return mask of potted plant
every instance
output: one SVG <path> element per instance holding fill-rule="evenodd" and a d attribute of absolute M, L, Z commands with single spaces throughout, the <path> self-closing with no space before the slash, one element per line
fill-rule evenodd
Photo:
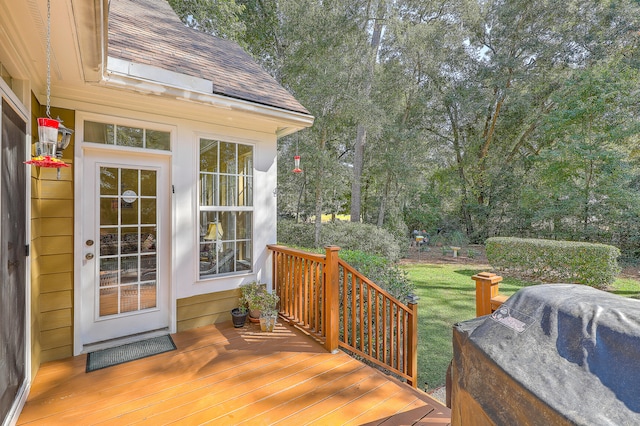
<path fill-rule="evenodd" d="M 248 309 L 249 315 L 249 320 L 253 322 L 259 322 L 262 296 L 267 293 L 266 285 L 253 281 L 253 282 L 246 284 L 240 286 L 241 293 L 240 304 Z"/>
<path fill-rule="evenodd" d="M 243 327 L 246 321 L 248 314 L 248 310 L 244 304 L 240 304 L 240 306 L 236 308 L 232 309 L 231 313 L 233 322 L 235 328 L 239 328 Z"/>
<path fill-rule="evenodd" d="M 260 306 L 260 323 L 262 331 L 267 331 L 272 332 L 275 325 L 278 312 L 277 305 L 279 301 L 279 296 L 274 293 L 270 293 L 265 291 L 265 293 L 261 295 Z"/>

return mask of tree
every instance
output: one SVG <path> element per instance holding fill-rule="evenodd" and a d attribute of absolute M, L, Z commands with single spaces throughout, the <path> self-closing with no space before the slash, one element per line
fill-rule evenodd
<path fill-rule="evenodd" d="M 640 191 L 640 173 L 637 100 L 640 27 L 640 3 L 635 0 L 487 0 L 354 0 L 275 0 L 186 1 L 172 0 L 188 23 L 222 22 L 220 28 L 233 27 L 234 19 L 240 19 L 243 31 L 222 31 L 233 35 L 317 118 L 312 128 L 279 141 L 279 213 L 304 218 L 315 216 L 317 237 L 322 213 L 335 213 L 350 209 L 353 220 L 374 223 L 400 233 L 422 221 L 436 228 L 465 231 L 472 241 L 482 242 L 486 236 L 501 234 L 615 240 L 632 247 L 637 240 L 623 233 L 638 216 L 634 192 Z M 291 163 L 294 153 L 302 155 L 304 174 L 294 176 Z"/>
<path fill-rule="evenodd" d="M 596 65 L 575 74 L 554 97 L 558 106 L 546 119 L 546 135 L 554 142 L 537 159 L 537 171 L 542 185 L 537 186 L 540 196 L 539 205 L 548 207 L 540 210 L 536 220 L 552 224 L 553 234 L 566 238 L 602 241 L 609 241 L 618 230 L 618 223 L 627 211 L 640 211 L 640 198 L 631 186 L 633 171 L 628 160 L 640 132 L 639 122 L 627 120 L 637 108 L 635 96 L 631 95 L 633 89 L 640 82 L 638 70 L 634 70 L 619 61 L 611 61 Z"/>
<path fill-rule="evenodd" d="M 233 40 L 242 44 L 245 30 L 245 24 L 240 20 L 240 16 L 244 8 L 233 0 L 226 0 L 222 1 L 214 0 L 168 0 L 170 5 L 187 26 L 194 28 L 221 38 Z"/>

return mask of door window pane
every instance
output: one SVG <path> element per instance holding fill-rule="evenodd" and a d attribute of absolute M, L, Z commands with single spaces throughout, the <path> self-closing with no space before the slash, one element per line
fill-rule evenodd
<path fill-rule="evenodd" d="M 85 121 L 84 124 L 84 141 L 101 144 L 108 144 L 112 145 L 115 143 L 114 138 L 114 130 L 115 126 L 112 124 L 108 124 L 95 122 Z"/>
<path fill-rule="evenodd" d="M 156 209 L 156 198 L 145 198 L 140 200 L 141 208 L 141 224 L 154 224 L 157 216 Z"/>
<path fill-rule="evenodd" d="M 166 132 L 151 130 L 146 130 L 146 148 L 152 149 L 156 149 L 170 151 L 170 133 Z"/>
<path fill-rule="evenodd" d="M 112 145 L 126 147 L 161 150 L 166 151 L 171 151 L 171 133 L 166 131 L 162 131 L 151 129 L 146 129 L 141 127 L 123 126 L 117 125 L 113 123 L 103 123 L 88 121 L 84 121 L 84 142 Z"/>
<path fill-rule="evenodd" d="M 156 196 L 156 186 L 157 188 L 156 179 L 156 172 L 152 170 L 140 170 L 140 196 Z"/>
<path fill-rule="evenodd" d="M 120 146 L 134 147 L 138 148 L 142 148 L 144 144 L 143 129 L 139 128 L 119 126 L 117 128 L 116 140 L 116 144 Z"/>
<path fill-rule="evenodd" d="M 157 180 L 156 171 L 130 168 L 103 168 L 100 177 L 109 183 L 100 187 L 114 186 L 122 191 L 118 196 L 110 196 L 110 190 L 106 191 L 109 195 L 100 195 L 100 253 L 99 266 L 100 284 L 98 292 L 100 306 L 99 311 L 101 316 L 114 315 L 157 307 L 157 233 L 158 212 L 157 207 Z M 142 196 L 138 194 L 141 188 L 146 195 Z"/>

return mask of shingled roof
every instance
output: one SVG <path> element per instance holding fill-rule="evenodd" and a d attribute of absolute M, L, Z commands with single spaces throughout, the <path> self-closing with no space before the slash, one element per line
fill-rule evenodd
<path fill-rule="evenodd" d="M 263 69 L 237 44 L 193 29 L 185 26 L 165 0 L 111 0 L 109 14 L 108 47 L 108 56 L 133 63 L 147 65 L 210 81 L 214 87 L 212 93 L 305 114 L 310 114 L 297 100 Z"/>

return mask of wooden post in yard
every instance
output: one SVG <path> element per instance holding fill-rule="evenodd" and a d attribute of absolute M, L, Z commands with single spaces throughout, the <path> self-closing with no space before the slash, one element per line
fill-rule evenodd
<path fill-rule="evenodd" d="M 408 322 L 408 329 L 407 331 L 409 343 L 408 341 L 407 368 L 406 373 L 412 378 L 408 380 L 408 383 L 415 388 L 417 388 L 418 347 L 418 296 L 412 295 L 407 305 L 412 312 L 410 320 Z"/>
<path fill-rule="evenodd" d="M 326 335 L 325 348 L 329 351 L 333 353 L 337 351 L 339 346 L 339 308 L 340 304 L 339 297 L 339 277 L 338 254 L 340 248 L 336 246 L 325 246 L 326 253 L 325 264 L 325 292 L 324 315 L 326 329 L 325 330 Z"/>
<path fill-rule="evenodd" d="M 493 273 L 486 272 L 482 272 L 471 277 L 476 283 L 476 313 L 477 317 L 492 314 L 491 298 L 498 296 L 499 284 L 503 278 Z"/>

